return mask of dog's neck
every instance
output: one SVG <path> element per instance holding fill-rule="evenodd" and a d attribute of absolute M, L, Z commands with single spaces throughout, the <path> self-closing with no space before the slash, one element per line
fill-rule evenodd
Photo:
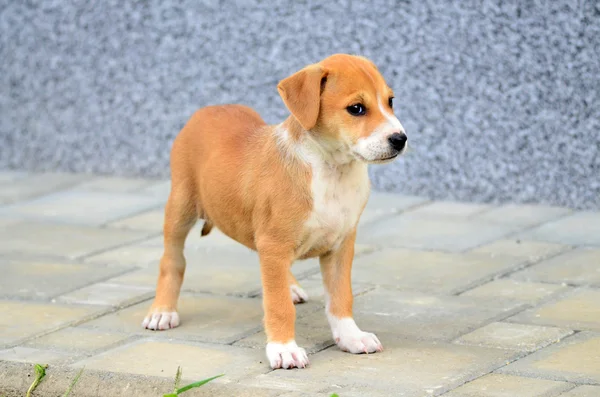
<path fill-rule="evenodd" d="M 351 166 L 358 161 L 352 154 L 348 143 L 335 139 L 324 139 L 317 130 L 307 131 L 302 127 L 295 117 L 289 116 L 285 121 L 275 127 L 276 138 L 280 147 L 286 156 L 292 155 L 307 163 L 313 163 L 316 161 L 327 165 L 333 168 Z"/>

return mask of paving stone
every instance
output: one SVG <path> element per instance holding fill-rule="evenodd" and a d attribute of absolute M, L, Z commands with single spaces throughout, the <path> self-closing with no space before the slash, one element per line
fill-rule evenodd
<path fill-rule="evenodd" d="M 497 370 L 502 373 L 566 381 L 577 383 L 582 383 L 600 385 L 600 335 L 587 332 L 583 332 L 565 339 L 561 343 L 549 346 Z"/>
<path fill-rule="evenodd" d="M 516 226 L 487 223 L 475 220 L 462 219 L 436 218 L 424 216 L 418 216 L 407 213 L 373 222 L 358 229 L 358 242 L 389 247 L 399 247 L 460 252 L 491 242 L 517 230 Z"/>
<path fill-rule="evenodd" d="M 485 374 L 508 360 L 514 354 L 502 350 L 447 344 L 443 343 L 433 344 L 411 341 L 397 341 L 396 344 L 388 344 L 382 353 L 363 355 L 356 355 L 345 353 L 334 347 L 310 356 L 311 364 L 305 371 L 275 371 L 254 378 L 254 384 L 269 388 L 276 387 L 305 392 L 321 390 L 323 385 L 342 387 L 338 393 L 343 397 L 349 395 L 344 390 L 374 391 L 356 395 L 372 395 L 386 391 L 391 395 L 418 396 L 437 394 L 457 386 L 469 379 Z"/>
<path fill-rule="evenodd" d="M 93 180 L 87 181 L 76 186 L 77 190 L 97 191 L 113 193 L 130 193 L 135 192 L 147 187 L 154 185 L 157 181 L 149 179 L 133 178 L 126 178 L 110 176 L 96 176 Z"/>
<path fill-rule="evenodd" d="M 57 301 L 65 303 L 78 303 L 91 305 L 112 306 L 124 305 L 130 302 L 141 299 L 139 297 L 149 297 L 153 296 L 154 288 L 149 286 L 125 285 L 113 283 L 101 282 L 78 289 L 67 294 L 62 295 L 57 298 Z"/>
<path fill-rule="evenodd" d="M 241 244 L 236 242 L 217 230 L 213 230 L 208 236 L 200 237 L 201 225 L 191 230 L 186 241 L 185 253 L 188 264 L 197 263 L 198 259 L 202 261 L 206 258 L 213 261 L 221 255 L 236 256 L 237 260 L 241 258 L 241 263 L 247 262 L 249 258 L 256 258 L 256 253 Z M 164 251 L 163 236 L 158 236 L 136 244 L 128 245 L 87 257 L 85 262 L 103 264 L 146 267 L 157 265 Z M 145 230 L 149 234 L 153 228 L 142 227 L 138 231 Z"/>
<path fill-rule="evenodd" d="M 525 282 L 509 279 L 497 279 L 465 292 L 460 295 L 464 297 L 471 297 L 479 299 L 491 299 L 489 300 L 503 299 L 512 300 L 525 303 L 535 303 L 551 295 L 567 289 L 568 288 L 563 286 L 539 283 Z"/>
<path fill-rule="evenodd" d="M 468 383 L 444 395 L 444 397 L 516 397 L 554 397 L 559 393 L 572 387 L 571 385 L 565 382 L 528 378 L 516 376 L 499 374 L 489 374 Z"/>
<path fill-rule="evenodd" d="M 12 226 L 20 222 L 19 220 L 12 218 L 4 218 L 0 217 L 0 228 L 7 228 Z"/>
<path fill-rule="evenodd" d="M 537 205 L 511 204 L 507 204 L 502 206 L 492 208 L 488 211 L 483 212 L 477 215 L 476 218 L 482 220 L 497 223 L 515 225 L 525 227 L 533 226 L 545 222 L 559 218 L 572 212 L 572 210 L 565 208 Z"/>
<path fill-rule="evenodd" d="M 458 253 L 419 251 L 418 250 L 400 249 L 387 249 L 369 254 L 356 259 L 353 266 L 353 279 L 362 283 L 368 283 L 425 292 L 451 294 L 467 289 L 499 274 L 505 273 L 523 263 L 521 259 L 508 256 L 499 256 L 491 257 L 487 254 L 467 253 L 462 254 Z"/>
<path fill-rule="evenodd" d="M 366 396 L 371 397 L 388 397 L 397 395 L 405 397 L 415 396 L 431 396 L 433 393 L 423 392 L 418 392 L 406 394 L 407 393 L 406 389 L 402 388 L 398 391 L 399 387 L 374 388 L 373 386 L 355 385 L 340 388 L 338 385 L 335 384 L 330 387 L 326 393 L 318 394 L 319 396 L 328 397 L 334 393 L 339 396 L 348 397 L 362 397 Z M 307 394 L 306 397 L 311 397 L 316 394 Z M 396 393 L 402 393 L 400 394 L 394 394 Z"/>
<path fill-rule="evenodd" d="M 540 281 L 550 283 L 565 283 L 579 285 L 600 286 L 600 249 L 589 249 L 582 248 L 564 253 L 516 273 L 511 276 L 512 278 L 535 281 Z"/>
<path fill-rule="evenodd" d="M 544 224 L 531 230 L 519 234 L 522 238 L 553 242 L 563 244 L 600 246 L 600 212 L 589 212 L 579 212 L 569 216 L 553 221 Z"/>
<path fill-rule="evenodd" d="M 576 387 L 565 393 L 560 395 L 560 397 L 596 397 L 600 396 L 600 386 L 584 385 Z"/>
<path fill-rule="evenodd" d="M 589 290 L 581 289 L 570 295 L 555 301 L 544 304 L 540 307 L 527 310 L 507 320 L 513 322 L 555 326 L 577 330 L 593 330 L 600 331 L 600 291 L 596 290 Z"/>
<path fill-rule="evenodd" d="M 173 338 L 218 343 L 230 343 L 262 328 L 262 303 L 260 299 L 239 298 L 201 294 L 193 295 L 185 293 L 179 298 L 178 309 L 181 322 L 179 327 L 165 331 L 158 332 L 142 329 L 141 324 L 151 305 L 151 300 L 134 305 L 122 310 L 104 316 L 81 325 L 86 328 L 155 337 L 168 339 Z"/>
<path fill-rule="evenodd" d="M 518 305 L 513 303 L 499 302 L 479 302 L 473 299 L 451 296 L 434 296 L 415 292 L 391 291 L 379 289 L 354 298 L 354 317 L 359 327 L 363 330 L 376 333 L 385 347 L 390 340 L 406 338 L 417 340 L 450 341 L 496 319 L 509 315 Z M 329 329 L 326 319 L 321 312 L 316 312 L 297 319 L 297 324 L 302 323 L 317 328 Z"/>
<path fill-rule="evenodd" d="M 0 172 L 0 184 L 8 182 L 16 181 L 16 180 L 24 178 L 30 175 L 29 173 L 22 171 L 15 171 L 3 170 L 1 171 Z"/>
<path fill-rule="evenodd" d="M 503 322 L 494 322 L 476 330 L 457 339 L 454 343 L 521 351 L 533 351 L 559 341 L 563 338 L 572 334 L 571 330 L 552 327 L 548 327 L 520 324 L 514 324 Z"/>
<path fill-rule="evenodd" d="M 164 217 L 164 209 L 161 209 L 146 211 L 136 215 L 113 222 L 109 222 L 107 226 L 111 227 L 141 230 L 145 230 L 163 233 Z M 210 235 L 205 237 L 209 238 L 212 234 Z M 194 236 L 198 238 L 198 235 Z"/>
<path fill-rule="evenodd" d="M 0 279 L 0 296 L 36 299 L 47 299 L 85 286 L 97 281 L 122 274 L 127 269 L 121 268 L 110 268 L 96 265 L 70 264 L 48 261 L 44 262 L 38 261 L 33 261 L 0 259 L 0 269 L 3 275 Z"/>
<path fill-rule="evenodd" d="M 468 203 L 447 201 L 437 201 L 418 206 L 417 208 L 409 210 L 410 214 L 415 216 L 434 217 L 451 217 L 466 218 L 471 217 L 492 207 L 486 204 Z"/>
<path fill-rule="evenodd" d="M 226 374 L 226 379 L 216 379 L 213 383 L 228 383 L 249 375 L 263 373 L 269 368 L 264 357 L 264 351 L 229 346 L 173 342 L 151 339 L 147 339 L 110 350 L 93 357 L 77 362 L 71 366 L 76 367 L 84 366 L 88 369 L 109 371 L 119 373 L 123 372 L 148 376 L 171 377 L 176 373 L 178 366 L 183 369 L 183 379 L 197 380 L 220 374 Z"/>
<path fill-rule="evenodd" d="M 51 224 L 39 222 L 21 222 L 4 229 L 0 229 L 0 255 L 19 253 L 33 255 L 47 255 L 53 257 L 67 257 L 71 258 L 80 257 L 101 250 L 143 238 L 147 236 L 147 232 L 119 230 L 113 230 L 75 225 Z"/>
<path fill-rule="evenodd" d="M 277 397 L 281 397 L 278 391 L 256 387 L 252 387 L 232 385 L 224 385 L 211 382 L 201 387 L 198 391 L 196 396 L 225 397 Z M 194 379 L 190 379 L 190 382 L 195 381 Z M 192 393 L 190 397 L 194 396 Z M 191 392 L 191 390 L 185 393 Z"/>
<path fill-rule="evenodd" d="M 145 246 L 138 244 L 132 244 L 105 251 L 95 255 L 86 256 L 83 261 L 87 263 L 93 264 L 115 266 L 132 267 L 130 266 L 142 267 L 157 266 L 164 251 L 164 250 L 161 246 L 151 247 Z"/>
<path fill-rule="evenodd" d="M 277 397 L 312 397 L 316 394 L 312 393 L 306 393 L 298 391 L 294 391 L 296 392 L 292 392 L 280 394 L 280 392 L 278 392 Z M 333 393 L 323 393 L 317 395 L 322 396 L 329 396 Z M 335 391 L 340 391 L 338 390 L 337 390 Z"/>
<path fill-rule="evenodd" d="M 32 348 L 66 352 L 82 352 L 89 353 L 112 346 L 129 338 L 128 334 L 122 334 L 106 331 L 92 330 L 80 327 L 69 327 L 40 337 L 27 342 L 24 346 Z"/>
<path fill-rule="evenodd" d="M 67 355 L 58 352 L 18 346 L 0 351 L 0 360 L 35 363 L 50 364 L 59 361 L 68 357 Z"/>
<path fill-rule="evenodd" d="M 387 216 L 401 212 L 428 202 L 428 199 L 422 197 L 412 196 L 381 192 L 372 191 L 366 206 L 360 219 L 360 224 L 365 224 L 377 219 L 383 218 Z"/>
<path fill-rule="evenodd" d="M 209 251 L 202 249 L 187 248 L 185 252 L 187 265 L 182 289 L 190 291 L 240 295 L 255 294 L 261 287 L 260 268 L 258 255 L 248 250 L 242 251 L 223 249 L 214 249 Z M 109 280 L 110 283 L 135 286 L 155 287 L 159 271 L 159 261 L 162 254 L 162 248 L 146 247 L 138 247 L 129 251 L 124 248 L 118 250 L 122 256 L 115 261 L 107 260 L 108 253 L 88 260 L 112 264 L 121 264 L 125 265 L 138 264 L 147 267 Z M 299 277 L 307 273 L 318 272 L 319 266 L 318 261 L 313 259 L 295 263 L 292 268 L 293 273 Z M 134 254 L 123 258 L 128 251 Z M 141 260 L 148 261 L 142 264 Z"/>
<path fill-rule="evenodd" d="M 0 345 L 5 344 L 13 343 L 22 339 L 27 338 L 42 332 L 52 330 L 77 320 L 81 320 L 100 310 L 102 308 L 77 305 L 64 305 L 0 300 L 0 331 Z"/>
<path fill-rule="evenodd" d="M 82 174 L 52 173 L 44 173 L 40 174 L 31 174 L 22 178 L 18 177 L 6 181 L 0 182 L 0 204 L 7 204 L 35 197 L 55 191 L 71 187 L 83 181 L 94 178 L 88 175 Z"/>
<path fill-rule="evenodd" d="M 158 181 L 152 184 L 137 191 L 138 193 L 142 194 L 147 195 L 161 199 L 165 204 L 167 200 L 170 193 L 171 185 L 171 180 L 166 180 L 164 181 Z"/>
<path fill-rule="evenodd" d="M 7 214 L 24 219 L 34 220 L 53 221 L 82 225 L 99 225 L 158 206 L 160 202 L 151 197 L 130 194 L 80 191 L 76 190 L 70 190 L 46 195 L 39 198 L 1 208 L 0 213 Z"/>
<path fill-rule="evenodd" d="M 476 253 L 487 254 L 493 257 L 499 255 L 516 257 L 531 262 L 535 262 L 539 260 L 559 253 L 560 252 L 568 250 L 569 246 L 558 244 L 535 241 L 530 241 L 514 239 L 508 240 L 499 240 L 476 248 L 468 252 Z"/>

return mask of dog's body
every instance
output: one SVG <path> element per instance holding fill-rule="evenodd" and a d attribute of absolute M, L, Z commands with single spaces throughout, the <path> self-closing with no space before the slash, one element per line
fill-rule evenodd
<path fill-rule="evenodd" d="M 334 55 L 283 80 L 277 87 L 292 115 L 280 125 L 268 126 L 253 109 L 238 105 L 213 106 L 200 109 L 185 126 L 174 142 L 171 155 L 172 188 L 165 212 L 164 238 L 165 250 L 161 262 L 156 298 L 142 326 L 151 329 L 167 329 L 179 325 L 176 305 L 185 269 L 183 247 L 186 236 L 199 218 L 205 220 L 202 235 L 209 233 L 213 225 L 230 237 L 258 252 L 261 265 L 268 359 L 273 368 L 303 367 L 309 363 L 306 354 L 294 341 L 295 304 L 308 299 L 289 270 L 296 259 L 319 257 L 326 291 L 327 314 L 336 343 L 344 350 L 356 353 L 381 351 L 382 347 L 375 335 L 360 331 L 352 318 L 352 294 L 350 277 L 357 223 L 366 203 L 370 189 L 366 164 L 391 161 L 404 151 L 406 140 L 405 132 L 391 110 L 391 91 L 373 64 L 364 58 L 346 55 Z"/>

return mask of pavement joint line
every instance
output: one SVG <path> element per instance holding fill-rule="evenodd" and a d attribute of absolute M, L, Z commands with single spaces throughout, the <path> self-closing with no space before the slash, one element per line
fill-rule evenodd
<path fill-rule="evenodd" d="M 496 205 L 492 204 L 494 203 L 474 203 L 477 204 L 489 205 L 489 207 L 485 208 L 482 209 L 476 212 L 471 214 L 466 217 L 468 220 L 472 220 L 476 217 L 485 214 L 502 206 L 504 204 Z"/>
<path fill-rule="evenodd" d="M 501 368 L 519 360 L 529 355 L 525 352 L 515 352 L 514 356 L 509 357 L 505 362 L 497 366 L 492 366 L 488 372 L 470 377 L 464 381 L 459 384 L 455 385 L 451 385 L 450 388 L 443 388 L 439 391 L 431 394 L 432 397 L 438 397 L 462 386 L 466 384 L 482 377 L 490 374 L 496 371 Z"/>
<path fill-rule="evenodd" d="M 473 203 L 476 204 L 488 205 L 488 207 L 477 211 L 467 216 L 466 217 L 467 220 L 476 220 L 477 217 L 492 211 L 493 210 L 499 208 L 498 206 L 492 205 L 488 203 Z"/>
<path fill-rule="evenodd" d="M 125 220 L 137 216 L 142 215 L 142 214 L 164 208 L 165 204 L 160 204 L 155 206 L 131 212 L 131 213 L 112 219 L 99 225 L 100 228 L 105 229 L 116 229 L 137 230 L 141 230 L 139 229 L 132 228 L 126 227 L 119 227 L 111 226 L 111 224 Z"/>
<path fill-rule="evenodd" d="M 522 351 L 518 351 L 514 349 L 508 348 L 498 348 L 496 349 L 520 352 L 534 353 L 552 345 L 562 342 L 562 341 L 567 338 L 575 335 L 583 331 L 568 328 L 564 328 L 555 326 L 548 326 L 554 328 L 559 328 L 571 331 L 557 340 L 551 340 L 545 343 L 541 344 L 532 350 Z M 480 346 L 480 345 L 464 343 L 456 343 L 457 339 L 458 340 L 469 333 L 467 333 L 452 340 L 451 343 L 454 344 L 466 346 Z M 523 323 L 519 322 L 515 322 L 495 321 L 496 322 L 500 322 L 504 324 L 514 324 L 528 326 L 532 326 L 532 324 Z M 475 331 L 480 329 L 490 324 L 485 325 L 477 328 L 473 331 Z M 539 326 L 538 324 L 534 326 Z"/>
<path fill-rule="evenodd" d="M 90 257 L 98 255 L 121 248 L 123 248 L 131 245 L 135 245 L 152 239 L 157 237 L 161 235 L 162 233 L 151 232 L 147 232 L 143 237 L 137 238 L 123 243 L 100 249 L 81 255 L 75 256 L 74 259 L 84 261 Z"/>
<path fill-rule="evenodd" d="M 410 212 L 427 205 L 434 203 L 435 201 L 428 198 L 423 198 L 427 200 L 426 201 L 419 203 L 407 206 L 407 207 L 394 210 L 386 214 L 382 214 L 371 219 L 365 222 L 358 226 L 358 227 L 370 225 L 373 223 L 378 222 L 384 219 L 389 218 L 395 218 L 403 214 Z M 419 195 L 415 197 L 420 197 Z"/>
<path fill-rule="evenodd" d="M 518 375 L 509 371 L 501 374 L 519 376 L 534 379 L 550 380 L 555 381 L 560 381 L 564 382 L 571 383 L 577 386 L 584 385 L 589 385 L 596 386 L 600 385 L 600 383 L 596 382 L 590 382 L 574 380 L 569 380 L 560 376 L 547 375 L 543 372 L 524 372 L 519 371 Z M 560 342 L 553 343 L 535 351 L 524 355 L 516 360 L 512 361 L 509 363 L 496 368 L 493 372 L 497 372 L 498 370 L 526 357 L 530 355 L 538 352 L 555 345 L 557 343 L 563 343 L 567 339 L 571 339 L 575 337 L 585 331 L 581 331 L 573 330 L 575 331 L 571 334 L 561 338 Z"/>
<path fill-rule="evenodd" d="M 532 302 L 524 302 L 523 305 L 528 306 L 524 310 L 534 309 L 542 306 L 548 303 L 556 300 L 561 299 L 572 294 L 573 293 L 571 289 L 558 289 L 560 290 L 554 291 L 547 295 Z M 514 279 L 500 278 L 498 279 L 510 280 Z M 457 297 L 465 297 L 462 294 Z M 546 284 L 549 285 L 557 285 L 555 284 Z M 511 298 L 506 299 L 510 300 Z M 465 291 L 465 293 L 469 291 Z"/>
<path fill-rule="evenodd" d="M 488 239 L 481 241 L 477 244 L 466 249 L 458 251 L 458 253 L 464 254 L 476 249 L 480 248 L 484 246 L 500 240 L 511 240 L 510 236 L 521 233 L 525 230 L 520 227 L 516 227 L 517 230 L 512 230 L 498 236 Z"/>
<path fill-rule="evenodd" d="M 563 282 L 557 283 L 559 282 L 554 282 L 542 280 L 537 280 L 534 282 L 547 285 L 558 286 L 563 286 L 571 288 L 579 288 L 596 289 L 594 290 L 600 289 L 600 285 L 585 284 L 571 283 Z M 511 280 L 513 280 L 520 281 L 520 280 L 511 278 Z"/>
<path fill-rule="evenodd" d="M 568 288 L 566 289 L 557 291 L 542 299 L 532 304 L 525 304 L 530 307 L 528 307 L 521 311 L 531 310 L 542 307 L 549 304 L 558 302 L 561 300 L 575 295 L 579 292 L 587 288 Z M 502 321 L 513 324 L 512 323 L 528 325 L 532 325 L 533 324 L 522 323 L 517 321 L 513 322 L 509 316 Z M 557 325 L 550 323 L 536 323 L 535 325 L 550 327 L 558 327 Z M 578 332 L 582 330 L 570 328 L 574 331 Z M 513 317 L 522 312 L 519 312 L 512 316 Z"/>
<path fill-rule="evenodd" d="M 446 391 L 442 394 L 436 397 L 443 397 L 448 395 L 458 388 L 475 381 L 486 376 L 492 375 L 493 373 L 494 372 L 490 372 L 481 376 L 464 383 L 462 385 L 455 387 L 457 388 L 450 389 Z M 564 382 L 567 383 L 570 387 L 563 389 L 560 390 L 558 395 L 554 394 L 553 393 L 551 397 L 559 397 L 566 393 L 566 392 L 570 391 L 579 386 L 578 384 L 575 384 L 571 382 Z M 531 377 L 523 374 L 517 376 L 530 379 L 538 379 L 540 378 Z"/>
<path fill-rule="evenodd" d="M 538 257 L 532 260 L 530 259 L 524 259 L 508 269 L 502 270 L 485 276 L 481 279 L 465 287 L 461 291 L 461 286 L 450 292 L 450 295 L 459 296 L 469 291 L 479 287 L 494 280 L 506 278 L 515 273 L 531 267 L 549 259 L 550 259 L 571 251 L 576 247 L 568 246 L 559 251 Z"/>
<path fill-rule="evenodd" d="M 551 343 L 533 351 L 515 351 L 515 355 L 507 360 L 506 362 L 492 369 L 488 372 L 468 380 L 453 388 L 444 391 L 440 394 L 435 393 L 431 396 L 439 397 L 437 396 L 442 396 L 447 393 L 464 385 L 482 377 L 489 375 L 496 372 L 500 369 L 520 360 L 528 356 L 544 349 L 557 343 L 563 342 L 564 340 L 575 336 L 578 332 L 574 331 L 574 332 L 560 339 L 560 342 L 555 342 Z M 556 380 L 557 379 L 550 378 L 536 377 L 521 375 L 520 376 L 536 379 Z"/>
<path fill-rule="evenodd" d="M 460 286 L 450 291 L 448 294 L 452 296 L 459 296 L 467 291 L 474 289 L 492 281 L 497 279 L 502 278 L 506 270 L 500 270 L 484 276 L 477 280 L 476 280 L 469 284 L 462 286 Z M 524 266 L 527 262 L 527 259 L 525 259 L 513 266 L 516 268 L 524 268 Z"/>
<path fill-rule="evenodd" d="M 91 286 L 97 284 L 102 283 L 113 278 L 120 277 L 133 272 L 140 269 L 137 267 L 127 267 L 116 273 L 109 275 L 103 277 L 94 281 L 88 283 L 62 292 L 51 296 L 48 299 L 52 302 L 64 295 L 70 294 L 71 293 Z M 116 266 L 115 269 L 119 269 Z"/>
<path fill-rule="evenodd" d="M 64 323 L 52 328 L 44 330 L 29 336 L 0 346 L 0 349 L 4 349 L 13 348 L 28 342 L 32 340 L 66 328 L 78 326 L 104 316 L 127 308 L 149 300 L 152 298 L 142 297 L 141 296 L 137 298 L 139 299 L 133 298 L 122 304 L 114 306 L 97 306 L 99 309 L 104 308 L 83 317 Z"/>
<path fill-rule="evenodd" d="M 552 218 L 544 220 L 540 222 L 526 226 L 520 230 L 512 233 L 516 238 L 516 235 L 529 231 L 549 223 L 557 222 L 558 221 L 571 216 L 577 212 L 570 208 L 560 207 L 565 209 L 569 211 Z"/>
<path fill-rule="evenodd" d="M 505 234 L 490 240 L 482 242 L 466 250 L 460 251 L 461 253 L 465 253 L 479 248 L 483 246 L 499 240 L 510 240 L 514 239 L 522 241 L 523 239 L 517 237 L 523 233 L 529 231 L 548 223 L 555 222 L 562 219 L 572 215 L 576 212 L 571 209 L 568 209 L 569 211 L 554 218 L 546 220 L 533 224 L 521 227 L 517 226 L 516 230 L 509 231 Z M 494 222 L 487 222 L 493 224 L 498 224 L 500 223 Z"/>
<path fill-rule="evenodd" d="M 228 343 L 225 344 L 228 345 L 232 346 L 236 343 L 246 338 L 250 337 L 259 333 L 263 330 L 263 326 L 262 325 L 256 327 L 250 331 L 247 332 L 247 334 Z"/>
<path fill-rule="evenodd" d="M 480 323 L 475 326 L 466 328 L 465 331 L 458 334 L 453 338 L 445 341 L 449 343 L 452 343 L 468 334 L 473 332 L 490 324 L 497 322 L 502 322 L 507 319 L 516 315 L 529 308 L 528 304 L 524 303 L 515 306 L 515 307 L 490 318 Z"/>
<path fill-rule="evenodd" d="M 76 178 L 78 179 L 75 181 L 66 182 L 63 184 L 59 184 L 52 188 L 53 189 L 43 191 L 38 193 L 34 193 L 23 198 L 18 198 L 14 200 L 8 200 L 2 203 L 0 207 L 6 207 L 22 203 L 26 204 L 26 203 L 40 198 L 46 196 L 51 195 L 58 192 L 67 191 L 76 187 L 82 184 L 88 180 Z M 77 175 L 85 175 L 87 174 L 70 173 L 66 173 L 62 172 L 62 174 Z M 24 177 L 32 176 L 37 174 L 35 173 L 31 173 L 28 175 Z M 96 176 L 90 175 L 90 177 L 96 179 Z M 19 178 L 19 180 L 25 179 L 23 178 Z M 37 175 L 45 174 L 41 173 Z"/>
<path fill-rule="evenodd" d="M 9 260 L 24 261 L 37 261 L 44 262 L 53 261 L 68 264 L 86 264 L 82 262 L 77 258 L 73 257 L 56 255 L 46 254 L 29 254 L 18 251 L 11 251 L 9 252 L 3 253 L 3 259 Z"/>
<path fill-rule="evenodd" d="M 17 347 L 37 338 L 47 335 L 72 326 L 76 326 L 80 324 L 100 317 L 110 312 L 109 309 L 104 309 L 99 311 L 68 322 L 60 324 L 52 328 L 46 329 L 32 335 L 1 345 L 0 344 L 0 349 L 9 349 Z M 102 308 L 99 305 L 98 308 Z"/>
<path fill-rule="evenodd" d="M 135 335 L 128 335 L 125 339 L 115 342 L 109 344 L 109 345 L 95 349 L 89 352 L 77 351 L 69 352 L 73 354 L 63 358 L 56 361 L 51 365 L 55 366 L 62 366 L 66 367 L 76 363 L 82 360 L 96 356 L 107 352 L 114 349 L 131 344 L 139 340 L 143 339 L 143 336 Z M 66 353 L 64 350 L 47 348 L 44 350 L 54 351 L 62 353 Z"/>

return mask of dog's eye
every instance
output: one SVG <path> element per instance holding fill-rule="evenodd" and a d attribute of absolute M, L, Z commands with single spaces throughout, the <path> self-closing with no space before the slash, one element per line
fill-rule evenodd
<path fill-rule="evenodd" d="M 389 100 L 389 104 L 390 108 L 393 108 L 393 101 L 394 97 L 390 97 Z"/>
<path fill-rule="evenodd" d="M 356 116 L 360 116 L 365 114 L 366 113 L 366 109 L 364 105 L 359 103 L 358 104 L 354 104 L 347 107 L 346 109 L 351 115 Z"/>

